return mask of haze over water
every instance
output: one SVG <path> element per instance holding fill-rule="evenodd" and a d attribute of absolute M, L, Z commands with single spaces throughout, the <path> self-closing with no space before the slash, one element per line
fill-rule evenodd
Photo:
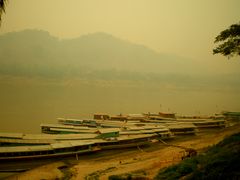
<path fill-rule="evenodd" d="M 57 117 L 81 118 L 92 118 L 93 113 L 98 112 L 113 114 L 120 114 L 150 112 L 175 112 L 180 114 L 212 115 L 223 110 L 240 111 L 240 79 L 240 64 L 239 57 L 228 59 L 219 55 L 212 56 L 213 42 L 216 35 L 232 24 L 239 22 L 240 16 L 238 8 L 240 4 L 238 0 L 222 1 L 208 1 L 194 2 L 190 0 L 168 2 L 159 0 L 149 1 L 140 0 L 124 1 L 96 1 L 72 1 L 67 3 L 60 0 L 47 1 L 23 0 L 8 3 L 0 30 L 0 131 L 7 132 L 40 132 L 40 123 L 55 123 Z"/>

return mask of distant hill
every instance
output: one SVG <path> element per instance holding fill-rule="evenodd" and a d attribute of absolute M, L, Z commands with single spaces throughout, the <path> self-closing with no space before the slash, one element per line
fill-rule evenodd
<path fill-rule="evenodd" d="M 83 72 L 95 70 L 106 70 L 123 71 L 164 73 L 167 72 L 187 72 L 191 70 L 189 62 L 187 59 L 181 58 L 174 55 L 160 54 L 144 46 L 131 43 L 117 38 L 111 35 L 104 33 L 97 33 L 85 35 L 74 39 L 59 39 L 50 35 L 48 32 L 40 30 L 24 30 L 24 31 L 8 33 L 0 36 L 0 55 L 1 59 L 0 64 L 0 73 L 13 74 L 24 74 L 52 75 L 75 74 L 82 74 L 79 72 Z"/>
<path fill-rule="evenodd" d="M 151 83 L 155 84 L 164 83 L 170 84 L 176 86 L 193 87 L 197 86 L 201 88 L 209 86 L 228 86 L 233 87 L 240 86 L 239 80 L 235 74 L 210 76 L 204 73 L 204 66 L 191 60 L 171 54 L 158 53 L 142 45 L 138 45 L 102 32 L 84 35 L 78 38 L 70 39 L 58 39 L 57 37 L 51 36 L 48 32 L 40 30 L 26 30 L 18 32 L 11 32 L 0 36 L 0 75 L 21 76 L 51 78 L 56 78 L 69 77 L 80 78 L 88 80 L 128 80 L 141 81 L 145 83 Z"/>

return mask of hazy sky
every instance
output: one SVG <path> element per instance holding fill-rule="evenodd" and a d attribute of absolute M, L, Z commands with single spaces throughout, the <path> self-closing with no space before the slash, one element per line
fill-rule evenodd
<path fill-rule="evenodd" d="M 8 0 L 6 9 L 0 29 L 0 34 L 13 31 L 20 31 L 26 29 L 37 29 L 46 30 L 52 35 L 62 38 L 74 38 L 85 34 L 97 32 L 105 32 L 122 39 L 149 47 L 161 53 L 169 53 L 185 57 L 180 59 L 203 62 L 204 70 L 200 72 L 205 76 L 206 72 L 217 73 L 240 73 L 240 57 L 229 59 L 220 55 L 212 55 L 212 50 L 214 46 L 214 38 L 222 31 L 234 23 L 240 22 L 240 0 Z M 180 113 L 212 113 L 224 110 L 234 110 L 239 111 L 239 92 L 227 90 L 235 87 L 225 87 L 210 91 L 203 89 L 196 91 L 175 90 L 157 88 L 152 90 L 124 88 L 120 89 L 115 87 L 109 88 L 89 88 L 78 83 L 73 80 L 69 80 L 73 86 L 64 85 L 60 86 L 54 83 L 45 85 L 46 81 L 40 82 L 36 79 L 24 81 L 20 78 L 12 81 L 0 79 L 1 90 L 0 115 L 1 119 L 5 119 L 0 128 L 4 130 L 20 132 L 24 130 L 39 129 L 38 125 L 45 120 L 53 119 L 58 116 L 75 117 L 78 113 L 89 114 L 95 112 L 117 113 L 152 112 L 159 111 L 159 103 L 163 104 L 165 109 L 160 109 L 164 111 L 169 107 L 172 111 Z M 194 61 L 193 69 L 200 68 Z"/>
<path fill-rule="evenodd" d="M 240 0 L 67 0 L 12 0 L 7 3 L 6 13 L 3 17 L 2 27 L 0 29 L 0 34 L 7 32 L 23 30 L 27 28 L 42 29 L 50 32 L 50 34 L 63 38 L 73 38 L 85 34 L 102 31 L 132 42 L 145 45 L 158 51 L 158 52 L 171 53 L 199 60 L 219 59 L 226 62 L 222 56 L 213 56 L 212 52 L 214 37 L 220 32 L 232 24 L 240 21 Z"/>

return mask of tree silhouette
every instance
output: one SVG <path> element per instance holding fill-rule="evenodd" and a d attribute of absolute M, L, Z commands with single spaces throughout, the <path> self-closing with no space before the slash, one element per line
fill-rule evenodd
<path fill-rule="evenodd" d="M 0 0 L 0 23 L 1 25 L 2 18 L 1 18 L 3 13 L 5 12 L 5 8 L 6 2 L 8 0 Z"/>
<path fill-rule="evenodd" d="M 217 54 L 219 53 L 225 56 L 231 57 L 235 55 L 238 56 L 240 55 L 240 23 L 239 23 L 231 25 L 231 26 L 227 29 L 221 32 L 215 39 L 214 43 L 217 43 L 222 42 L 222 44 L 220 44 L 215 48 L 213 50 L 213 54 Z"/>

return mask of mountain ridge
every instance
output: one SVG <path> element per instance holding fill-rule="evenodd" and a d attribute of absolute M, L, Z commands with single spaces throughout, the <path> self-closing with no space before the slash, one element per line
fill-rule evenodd
<path fill-rule="evenodd" d="M 138 45 L 115 37 L 109 34 L 101 32 L 85 35 L 72 39 L 59 39 L 51 35 L 47 31 L 39 30 L 26 30 L 18 32 L 11 32 L 0 36 L 0 49 L 1 65 L 2 67 L 14 65 L 24 69 L 25 66 L 30 67 L 34 72 L 34 68 L 43 67 L 47 66 L 55 69 L 67 67 L 67 68 L 74 69 L 78 68 L 83 69 L 87 68 L 101 70 L 111 69 L 127 71 L 142 72 L 183 72 L 181 68 L 185 67 L 184 73 L 190 69 L 188 63 L 183 63 L 187 59 L 177 57 L 173 55 L 157 53 L 153 50 L 142 45 Z M 0 72 L 4 71 L 3 67 Z M 175 66 L 178 68 L 173 68 Z"/>

